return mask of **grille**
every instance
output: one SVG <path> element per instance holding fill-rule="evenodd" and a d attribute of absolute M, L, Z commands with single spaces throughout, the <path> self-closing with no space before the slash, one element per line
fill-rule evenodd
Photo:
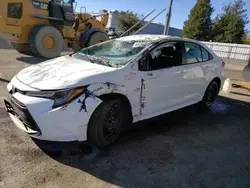
<path fill-rule="evenodd" d="M 9 18 L 11 18 L 20 19 L 22 16 L 22 3 L 8 3 L 8 12 L 7 14 Z"/>
<path fill-rule="evenodd" d="M 9 95 L 11 102 L 12 105 L 14 109 L 16 116 L 23 124 L 27 129 L 27 127 L 30 128 L 32 130 L 39 132 L 39 136 L 41 133 L 41 132 L 37 124 L 29 112 L 26 106 L 22 103 L 16 99 L 11 95 Z"/>

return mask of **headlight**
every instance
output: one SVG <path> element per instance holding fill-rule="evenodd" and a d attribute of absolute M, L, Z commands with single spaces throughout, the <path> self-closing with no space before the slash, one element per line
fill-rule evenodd
<path fill-rule="evenodd" d="M 70 102 L 76 98 L 80 95 L 84 93 L 85 89 L 84 87 L 80 88 L 70 89 L 65 90 L 53 91 L 46 91 L 30 92 L 26 92 L 26 95 L 36 97 L 46 98 L 53 99 L 54 101 L 53 109 L 54 108 L 59 107 L 66 104 Z"/>

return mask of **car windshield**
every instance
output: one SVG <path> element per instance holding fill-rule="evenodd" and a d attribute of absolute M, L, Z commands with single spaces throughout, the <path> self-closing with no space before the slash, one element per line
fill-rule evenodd
<path fill-rule="evenodd" d="M 127 63 L 145 48 L 149 46 L 152 42 L 153 41 L 137 40 L 125 40 L 121 38 L 122 39 L 118 39 L 112 40 L 85 48 L 78 52 L 78 55 L 82 55 L 87 56 L 86 59 L 91 62 L 94 63 L 104 64 L 105 65 L 115 67 L 120 67 L 127 64 Z"/>

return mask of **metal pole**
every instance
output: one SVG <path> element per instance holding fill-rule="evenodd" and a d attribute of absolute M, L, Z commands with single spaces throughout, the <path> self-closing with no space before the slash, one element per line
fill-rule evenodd
<path fill-rule="evenodd" d="M 121 37 L 125 35 L 129 32 L 139 24 L 143 21 L 154 12 L 155 12 L 156 9 L 155 9 L 152 11 L 142 19 L 135 24 L 130 28 L 122 34 L 118 37 Z"/>
<path fill-rule="evenodd" d="M 173 0 L 169 0 L 169 7 L 168 12 L 166 16 L 166 21 L 164 29 L 164 31 L 163 35 L 167 35 L 169 31 L 170 24 L 172 11 L 172 6 Z"/>
<path fill-rule="evenodd" d="M 156 18 L 166 10 L 166 8 L 164 9 L 158 14 L 153 18 L 146 24 L 134 33 L 132 34 L 134 35 L 139 33 L 144 29 Z"/>

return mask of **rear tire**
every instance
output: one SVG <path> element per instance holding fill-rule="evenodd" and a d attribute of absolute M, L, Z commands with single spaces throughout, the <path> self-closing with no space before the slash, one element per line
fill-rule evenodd
<path fill-rule="evenodd" d="M 20 53 L 22 54 L 29 55 L 33 55 L 32 51 L 31 50 L 29 45 L 27 44 L 23 44 L 11 42 L 12 47 Z"/>
<path fill-rule="evenodd" d="M 30 47 L 32 51 L 36 56 L 48 59 L 54 58 L 60 56 L 64 46 L 64 42 L 63 37 L 59 30 L 54 27 L 45 25 L 39 25 L 41 26 L 36 26 L 32 31 L 30 35 L 29 41 Z"/>
<path fill-rule="evenodd" d="M 219 91 L 219 86 L 217 82 L 216 81 L 212 81 L 207 88 L 204 95 L 202 100 L 199 104 L 199 110 L 204 111 L 206 111 L 211 108 L 212 105 L 218 95 Z"/>
<path fill-rule="evenodd" d="M 119 100 L 110 100 L 106 101 L 103 101 L 95 111 L 92 116 L 88 127 L 88 141 L 95 146 L 100 147 L 98 148 L 103 148 L 116 142 L 124 125 L 127 121 L 126 120 L 129 114 L 126 105 L 125 105 Z"/>
<path fill-rule="evenodd" d="M 109 40 L 109 38 L 107 34 L 103 32 L 96 32 L 92 34 L 91 35 L 89 38 L 88 43 L 87 41 L 87 46 L 91 46 L 99 43 L 104 42 L 108 40 Z"/>

